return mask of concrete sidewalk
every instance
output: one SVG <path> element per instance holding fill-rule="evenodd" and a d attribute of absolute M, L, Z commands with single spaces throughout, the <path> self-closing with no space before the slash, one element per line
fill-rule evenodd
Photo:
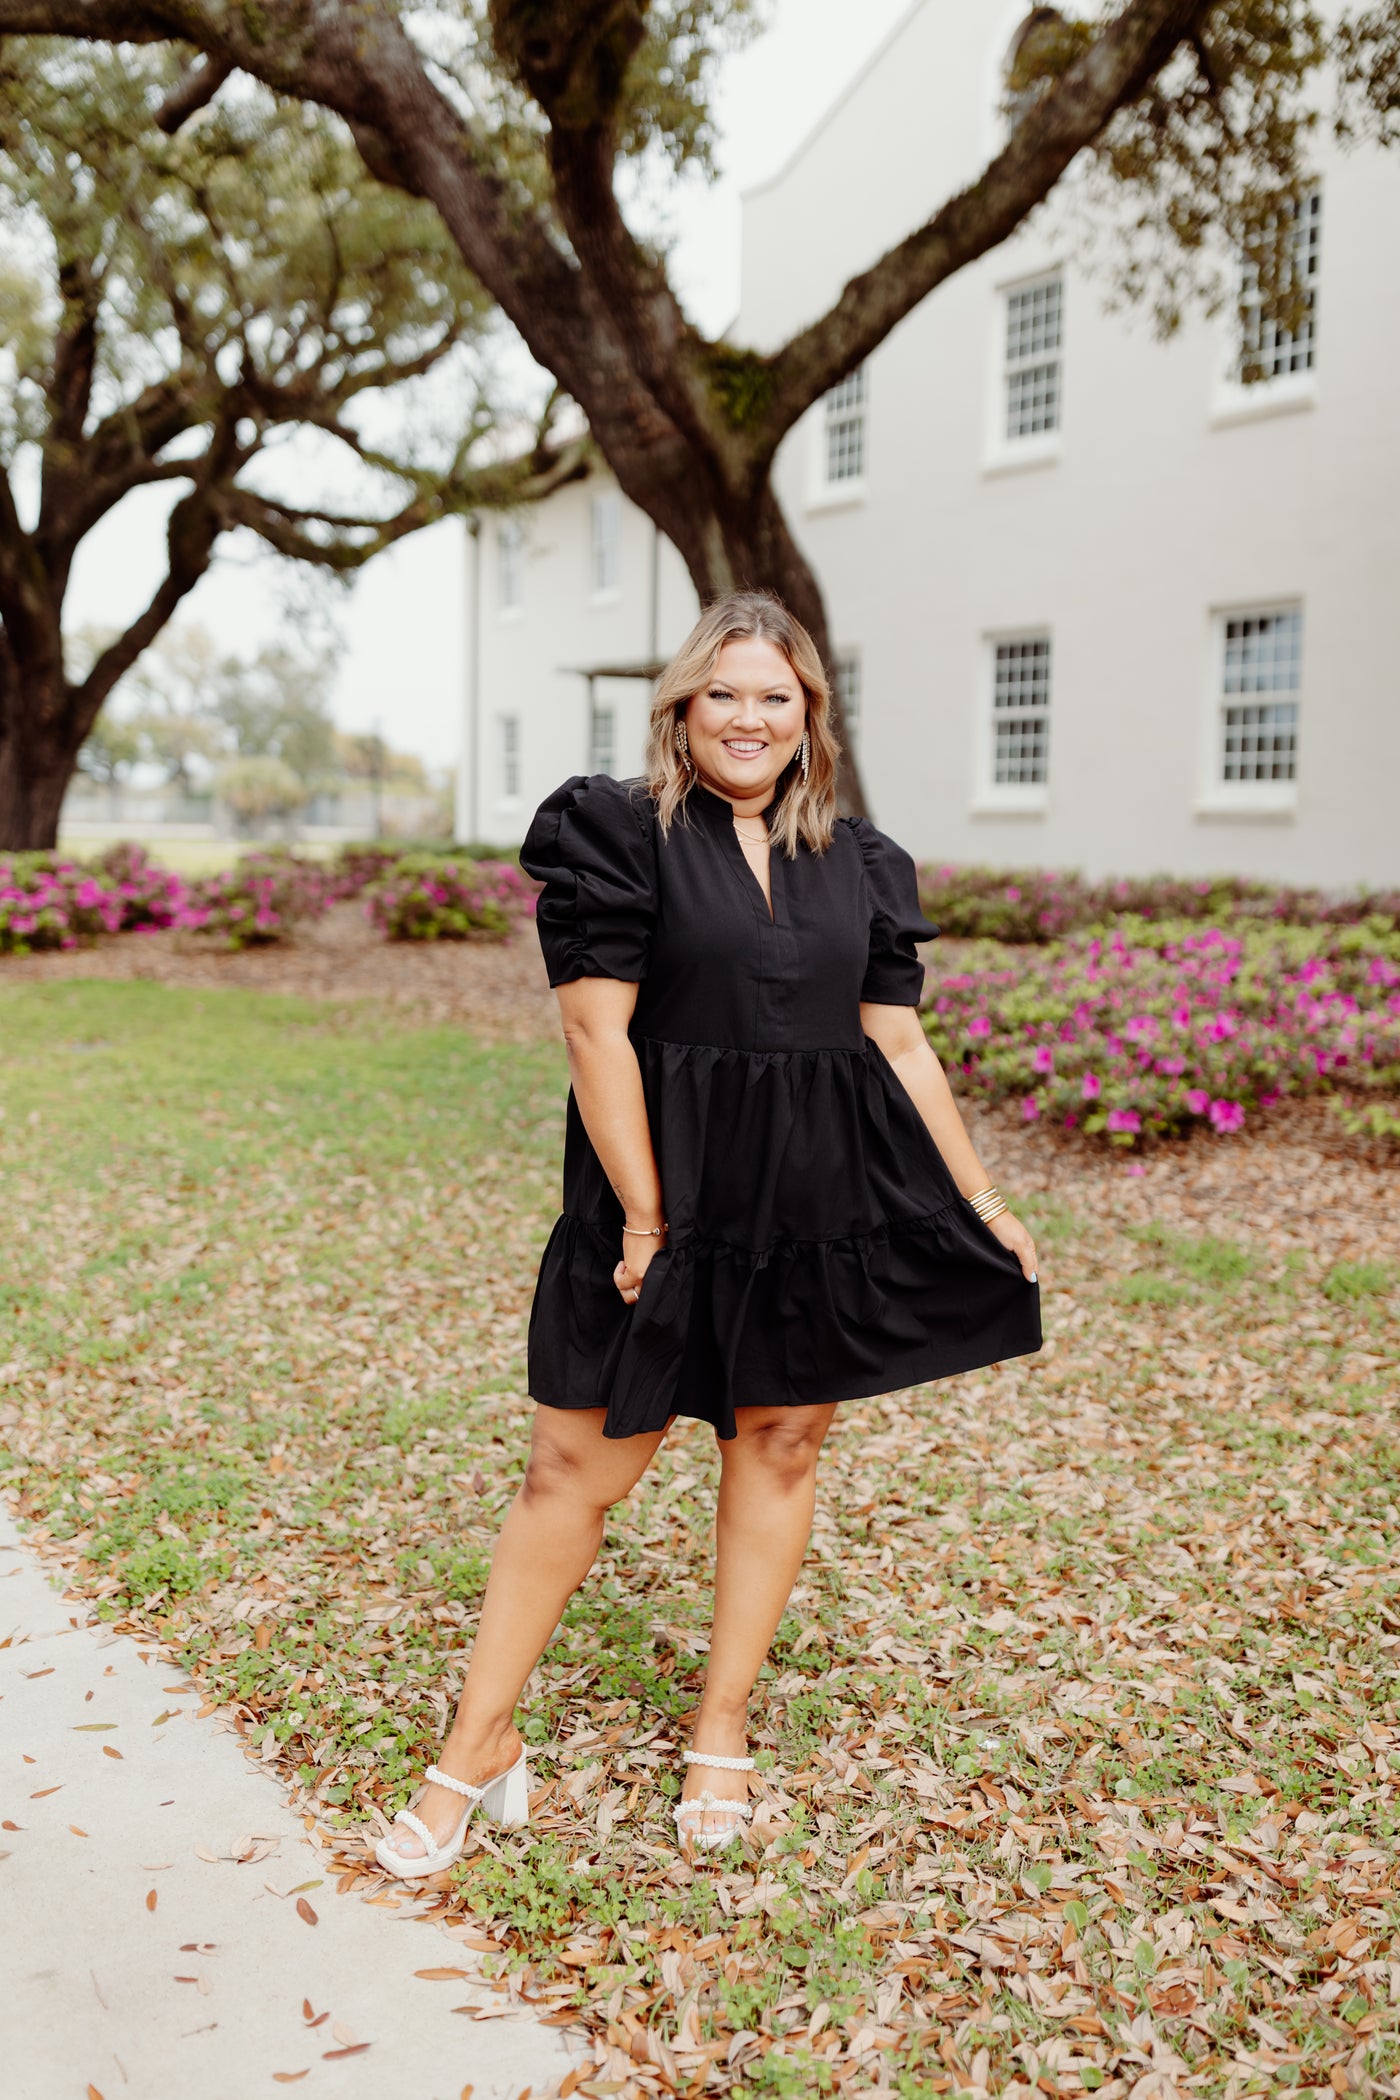
<path fill-rule="evenodd" d="M 196 1714 L 201 1701 L 176 1668 L 90 1621 L 84 1605 L 60 1598 L 0 1499 L 0 1920 L 4 1983 L 0 1993 L 0 2083 L 7 2100 L 191 2100 L 240 2100 L 296 2083 L 309 2095 L 419 2100 L 515 2100 L 554 2092 L 574 2061 L 556 2032 L 518 2014 L 478 2021 L 453 2009 L 503 2005 L 480 1979 L 480 1958 L 425 1922 L 334 1893 L 334 1877 L 271 1777 L 248 1762 L 239 1736 Z M 467 1972 L 467 1980 L 425 1980 L 414 1972 L 446 1966 Z"/>

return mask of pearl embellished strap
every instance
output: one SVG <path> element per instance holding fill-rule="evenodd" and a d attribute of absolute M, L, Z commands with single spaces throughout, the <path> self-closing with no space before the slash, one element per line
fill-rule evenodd
<path fill-rule="evenodd" d="M 752 1806 L 748 1803 L 735 1800 L 715 1797 L 709 1789 L 705 1789 L 698 1797 L 678 1804 L 673 1811 L 678 1824 L 682 1817 L 691 1814 L 702 1814 L 712 1810 L 724 1810 L 742 1817 L 752 1817 Z"/>
<path fill-rule="evenodd" d="M 394 1820 L 396 1824 L 403 1823 L 418 1837 L 423 1845 L 425 1857 L 441 1849 L 440 1842 L 421 1819 L 411 1811 L 405 1809 L 398 1812 Z M 407 1860 L 413 1856 L 403 1852 L 401 1847 L 396 1846 L 391 1848 Z"/>
<path fill-rule="evenodd" d="M 682 1752 L 684 1761 L 727 1770 L 755 1770 L 755 1761 L 751 1756 L 737 1757 L 727 1757 L 715 1754 L 699 1752 L 688 1748 Z"/>
<path fill-rule="evenodd" d="M 481 1798 L 487 1788 L 457 1780 L 441 1771 L 436 1765 L 428 1767 L 424 1776 L 426 1780 L 474 1801 Z"/>

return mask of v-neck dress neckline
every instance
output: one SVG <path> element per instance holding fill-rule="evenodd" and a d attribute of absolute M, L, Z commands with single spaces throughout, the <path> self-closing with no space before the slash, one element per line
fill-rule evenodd
<path fill-rule="evenodd" d="M 608 977 L 637 986 L 627 1033 L 637 1064 L 669 1229 L 631 1303 L 614 1286 L 624 1214 L 569 1088 L 565 1119 L 562 1206 L 542 1253 L 527 1335 L 527 1392 L 541 1405 L 601 1409 L 607 1439 L 663 1430 L 676 1413 L 701 1418 L 730 1439 L 739 1407 L 825 1404 L 887 1393 L 1031 1352 L 1041 1347 L 1038 1289 L 960 1193 L 909 1092 L 861 1021 L 862 1004 L 919 1006 L 926 977 L 919 946 L 937 933 L 920 911 L 916 867 L 906 851 L 864 818 L 837 818 L 828 846 L 770 854 L 771 912 L 734 828 L 732 803 L 694 781 L 665 830 L 646 782 L 599 775 L 570 777 L 538 808 L 521 849 L 521 866 L 540 883 L 535 922 L 551 985 Z"/>
<path fill-rule="evenodd" d="M 771 846 L 771 826 L 770 815 L 776 800 L 754 815 L 761 817 L 770 836 L 769 886 L 771 903 L 744 852 L 742 842 L 734 824 L 733 804 L 697 780 L 689 792 L 710 813 L 732 841 L 732 859 L 741 880 L 756 899 L 756 906 L 762 919 L 772 926 L 777 926 L 779 913 L 779 891 L 776 870 L 782 859 L 781 852 L 774 853 Z"/>

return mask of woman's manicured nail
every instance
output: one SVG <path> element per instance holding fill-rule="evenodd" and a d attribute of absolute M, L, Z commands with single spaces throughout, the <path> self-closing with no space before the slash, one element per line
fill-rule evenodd
<path fill-rule="evenodd" d="M 1038 1282 L 1038 1272 L 1032 1272 L 1028 1280 L 1034 1283 Z"/>

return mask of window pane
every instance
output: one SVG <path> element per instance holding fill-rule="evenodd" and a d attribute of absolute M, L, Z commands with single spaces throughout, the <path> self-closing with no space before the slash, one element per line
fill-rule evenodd
<path fill-rule="evenodd" d="M 1028 358 L 1041 358 L 1048 351 L 1057 350 L 1061 343 L 1062 282 L 1058 277 L 1009 293 L 1007 301 L 1007 365 Z"/>
<path fill-rule="evenodd" d="M 500 759 L 501 793 L 504 800 L 518 799 L 521 789 L 520 762 L 520 719 L 513 715 L 502 715 L 498 717 L 500 737 Z"/>
<path fill-rule="evenodd" d="M 865 471 L 865 450 L 864 443 L 866 387 L 864 366 L 830 389 L 824 398 L 825 416 L 825 478 L 829 484 L 861 479 Z"/>
<path fill-rule="evenodd" d="M 861 663 L 858 652 L 846 651 L 837 656 L 835 668 L 836 691 L 842 710 L 848 747 L 854 748 L 860 729 L 862 694 Z"/>
<path fill-rule="evenodd" d="M 1263 314 L 1258 266 L 1246 258 L 1241 265 L 1240 305 L 1241 343 L 1239 378 L 1243 384 L 1253 384 L 1315 368 L 1317 338 L 1317 285 L 1320 266 L 1321 216 L 1321 191 L 1315 190 L 1284 212 L 1285 231 L 1291 226 L 1287 255 L 1280 274 L 1280 290 L 1285 296 L 1296 291 L 1302 298 L 1302 317 L 1294 331 Z M 1279 222 L 1271 219 L 1266 232 L 1276 236 Z"/>
<path fill-rule="evenodd" d="M 610 707 L 595 707 L 592 720 L 592 746 L 590 771 L 612 775 L 615 771 L 616 737 L 616 711 Z"/>
<path fill-rule="evenodd" d="M 833 482 L 859 479 L 863 472 L 863 417 L 856 416 L 830 420 L 827 429 L 827 480 Z"/>
<path fill-rule="evenodd" d="M 1264 781 L 1293 781 L 1297 776 L 1297 702 L 1282 702 L 1273 704 L 1233 706 L 1224 709 L 1223 779 L 1233 782 Z"/>
<path fill-rule="evenodd" d="M 1006 437 L 1019 440 L 1060 428 L 1060 350 L 1062 343 L 1062 281 L 1056 277 L 1008 293 L 1006 301 Z"/>
<path fill-rule="evenodd" d="M 1221 777 L 1224 782 L 1285 782 L 1297 779 L 1298 701 L 1294 698 L 1238 700 L 1236 696 L 1296 696 L 1301 684 L 1302 613 L 1298 608 L 1280 611 L 1229 616 L 1225 620 L 1222 682 Z"/>
<path fill-rule="evenodd" d="M 1223 689 L 1226 694 L 1296 692 L 1300 684 L 1302 614 L 1297 609 L 1272 613 L 1232 617 L 1226 620 Z"/>
<path fill-rule="evenodd" d="M 618 587 L 620 570 L 619 553 L 620 515 L 619 500 L 615 492 L 594 496 L 592 507 L 592 582 L 594 591 L 612 590 Z"/>
<path fill-rule="evenodd" d="M 829 414 L 839 414 L 861 405 L 865 397 L 865 375 L 863 365 L 827 392 L 826 399 Z"/>
<path fill-rule="evenodd" d="M 1059 363 L 1048 363 L 1024 368 L 1008 374 L 1008 401 L 1007 434 L 1011 437 L 1022 437 L 1055 430 L 1059 425 Z"/>
<path fill-rule="evenodd" d="M 994 661 L 993 710 L 993 782 L 999 785 L 1038 785 L 1048 781 L 1048 745 L 1051 667 L 1049 636 L 996 643 Z"/>

